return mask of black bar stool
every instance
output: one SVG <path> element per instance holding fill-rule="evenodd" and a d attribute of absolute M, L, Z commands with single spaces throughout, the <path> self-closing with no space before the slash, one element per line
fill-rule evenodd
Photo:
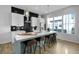
<path fill-rule="evenodd" d="M 39 49 L 39 53 L 41 53 L 41 48 L 40 43 L 41 37 L 37 37 L 39 38 L 36 38 L 37 42 L 37 46 Z"/>
<path fill-rule="evenodd" d="M 27 43 L 27 48 L 26 46 L 27 51 L 26 49 L 27 53 L 28 53 L 32 54 L 30 53 L 35 54 L 37 42 L 34 38 L 32 41 L 31 39 L 31 41 Z"/>
<path fill-rule="evenodd" d="M 21 42 L 21 53 L 24 54 L 26 53 L 26 49 L 27 43 L 31 41 L 32 40 L 29 40 Z"/>
<path fill-rule="evenodd" d="M 44 47 L 44 51 L 46 51 L 46 47 L 49 47 L 50 39 L 49 40 L 50 36 L 51 35 L 47 35 L 45 36 Z"/>
<path fill-rule="evenodd" d="M 58 42 L 56 41 L 57 39 L 56 38 L 57 34 L 55 33 L 53 33 L 53 39 L 54 43 Z"/>
<path fill-rule="evenodd" d="M 49 40 L 50 38 L 50 44 L 53 45 L 56 43 L 56 35 L 58 34 L 54 33 L 52 35 L 51 33 Z"/>
<path fill-rule="evenodd" d="M 36 38 L 37 42 L 37 47 L 39 48 L 39 52 L 40 54 L 44 46 L 44 36 L 43 36 L 41 37 Z"/>
<path fill-rule="evenodd" d="M 53 35 L 51 34 L 49 38 L 50 40 L 49 45 L 53 45 L 54 40 L 53 39 Z"/>
<path fill-rule="evenodd" d="M 22 53 L 24 53 L 25 55 L 25 53 L 29 54 L 33 53 L 34 54 L 36 50 L 36 47 L 37 41 L 34 39 L 26 41 L 22 42 L 25 44 L 23 45 L 22 43 L 23 48 L 22 49 Z"/>

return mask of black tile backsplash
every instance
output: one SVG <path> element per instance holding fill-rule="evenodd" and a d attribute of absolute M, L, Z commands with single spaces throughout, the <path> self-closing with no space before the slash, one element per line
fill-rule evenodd
<path fill-rule="evenodd" d="M 15 26 L 11 26 L 11 31 L 24 30 L 26 31 L 26 29 L 23 28 L 25 27 L 26 28 L 27 27 L 28 29 L 28 26 L 31 27 L 31 22 L 29 23 L 28 24 L 27 26 L 25 21 L 27 21 L 27 17 L 25 15 L 24 17 L 24 26 L 18 26 L 20 27 Z M 16 13 L 24 15 L 24 10 L 22 9 L 17 8 L 12 6 L 11 8 L 11 12 L 14 13 Z M 38 17 L 38 14 L 37 13 L 29 12 L 29 21 L 31 21 L 31 18 L 32 17 Z M 32 30 L 31 28 L 30 31 Z M 19 28 L 19 29 L 18 30 L 18 28 Z M 27 31 L 28 31 L 29 30 L 27 30 Z"/>
<path fill-rule="evenodd" d="M 24 16 L 24 11 L 25 10 L 21 9 L 15 7 L 11 7 L 11 12 L 14 13 L 23 14 Z"/>
<path fill-rule="evenodd" d="M 38 14 L 37 13 L 29 12 L 29 16 L 32 17 L 38 17 Z"/>

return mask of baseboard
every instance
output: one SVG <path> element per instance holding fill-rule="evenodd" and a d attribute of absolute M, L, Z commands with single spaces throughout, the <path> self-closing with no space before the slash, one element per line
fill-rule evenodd
<path fill-rule="evenodd" d="M 65 41 L 70 43 L 79 44 L 78 42 L 74 42 L 66 40 L 60 39 L 56 39 L 59 40 Z"/>

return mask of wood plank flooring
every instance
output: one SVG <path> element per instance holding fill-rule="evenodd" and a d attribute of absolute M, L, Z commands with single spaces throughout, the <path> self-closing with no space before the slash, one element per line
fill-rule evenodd
<path fill-rule="evenodd" d="M 0 54 L 11 54 L 12 52 L 12 44 L 11 43 L 7 43 L 5 44 L 0 44 Z"/>
<path fill-rule="evenodd" d="M 74 43 L 62 40 L 57 40 L 57 43 L 46 51 L 45 54 L 79 54 L 79 44 Z"/>
<path fill-rule="evenodd" d="M 79 44 L 74 43 L 62 40 L 57 40 L 57 43 L 50 47 L 51 48 L 46 47 L 46 51 L 42 51 L 42 54 L 79 54 Z M 5 44 L 0 44 L 0 54 L 11 54 L 13 51 L 12 44 L 11 43 L 7 43 Z"/>

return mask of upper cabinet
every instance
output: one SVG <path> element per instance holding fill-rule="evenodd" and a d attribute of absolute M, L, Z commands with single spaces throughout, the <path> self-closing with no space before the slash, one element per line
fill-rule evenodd
<path fill-rule="evenodd" d="M 45 21 L 45 19 L 43 18 L 31 17 L 31 25 L 34 26 L 39 26 L 37 25 L 41 23 L 41 27 L 44 27 Z"/>
<path fill-rule="evenodd" d="M 31 26 L 37 26 L 38 24 L 38 18 L 35 17 L 31 17 Z"/>
<path fill-rule="evenodd" d="M 18 19 L 18 14 L 14 13 L 12 13 L 12 26 L 18 26 L 18 21 L 19 17 Z"/>
<path fill-rule="evenodd" d="M 44 31 L 45 29 L 45 19 L 43 18 L 32 17 L 31 20 L 31 26 L 33 27 L 37 27 L 37 31 Z"/>
<path fill-rule="evenodd" d="M 24 26 L 24 16 L 20 14 L 12 13 L 12 26 Z"/>
<path fill-rule="evenodd" d="M 39 18 L 40 26 L 40 30 L 43 31 L 45 30 L 45 19 L 43 18 Z"/>
<path fill-rule="evenodd" d="M 24 15 L 22 15 L 18 14 L 18 19 L 19 17 L 18 21 L 19 19 L 19 26 L 24 26 Z"/>
<path fill-rule="evenodd" d="M 24 10 L 14 7 L 11 7 L 12 17 L 12 26 L 24 26 Z"/>

